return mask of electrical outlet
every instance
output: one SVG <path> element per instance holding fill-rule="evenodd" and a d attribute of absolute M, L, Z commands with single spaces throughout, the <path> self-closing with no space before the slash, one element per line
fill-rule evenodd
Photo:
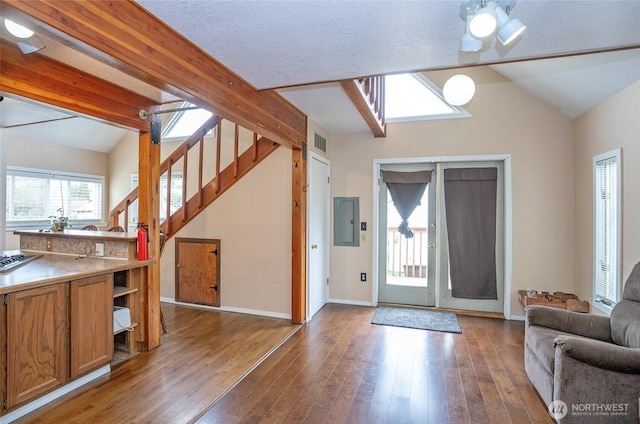
<path fill-rule="evenodd" d="M 361 273 L 360 276 L 360 280 L 361 282 L 365 282 L 367 281 L 367 277 L 366 273 Z"/>
<path fill-rule="evenodd" d="M 96 256 L 103 257 L 105 254 L 105 244 L 100 242 L 99 242 L 95 244 L 95 252 Z"/>
<path fill-rule="evenodd" d="M 52 242 L 51 238 L 46 238 L 46 251 L 51 251 L 52 249 Z"/>

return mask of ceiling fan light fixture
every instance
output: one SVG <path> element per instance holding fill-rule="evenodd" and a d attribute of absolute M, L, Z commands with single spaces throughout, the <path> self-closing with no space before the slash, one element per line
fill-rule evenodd
<path fill-rule="evenodd" d="M 517 18 L 510 18 L 508 14 L 498 6 L 496 9 L 497 25 L 498 30 L 497 34 L 497 38 L 501 41 L 503 45 L 507 45 L 519 36 L 527 27 Z"/>
<path fill-rule="evenodd" d="M 18 24 L 11 20 L 5 18 L 4 23 L 5 27 L 9 33 L 18 38 L 23 39 L 27 39 L 34 35 L 34 31 L 31 30 L 19 24 Z"/>
<path fill-rule="evenodd" d="M 454 106 L 461 106 L 469 102 L 473 97 L 475 93 L 475 83 L 469 76 L 461 74 L 457 74 L 448 79 L 443 88 L 443 96 L 448 103 Z"/>
<path fill-rule="evenodd" d="M 486 5 L 478 10 L 471 18 L 469 29 L 472 35 L 478 38 L 483 38 L 492 34 L 495 30 L 497 26 L 496 9 L 496 5 L 494 1 L 488 1 Z"/>

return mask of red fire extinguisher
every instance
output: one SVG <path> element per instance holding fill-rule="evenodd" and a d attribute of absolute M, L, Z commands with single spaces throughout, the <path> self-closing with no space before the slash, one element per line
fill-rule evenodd
<path fill-rule="evenodd" d="M 148 240 L 149 242 L 148 233 L 148 226 L 140 221 L 137 225 L 137 258 L 140 262 L 148 259 Z"/>

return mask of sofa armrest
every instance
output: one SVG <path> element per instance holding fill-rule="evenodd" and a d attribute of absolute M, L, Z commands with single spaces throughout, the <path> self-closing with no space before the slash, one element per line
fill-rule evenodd
<path fill-rule="evenodd" d="M 525 314 L 526 326 L 537 325 L 565 332 L 608 342 L 612 341 L 611 334 L 610 321 L 608 317 L 574 312 L 545 306 L 535 305 L 530 305 L 525 308 Z"/>
<path fill-rule="evenodd" d="M 557 336 L 554 340 L 554 345 L 557 355 L 558 349 L 564 354 L 576 360 L 591 366 L 606 370 L 611 371 L 629 374 L 640 374 L 640 349 L 630 348 L 597 340 L 592 340 L 569 336 Z"/>

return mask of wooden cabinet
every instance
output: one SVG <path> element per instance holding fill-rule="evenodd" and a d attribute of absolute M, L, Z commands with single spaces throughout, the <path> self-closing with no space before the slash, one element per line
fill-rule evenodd
<path fill-rule="evenodd" d="M 6 294 L 1 312 L 0 324 L 2 355 L 1 365 L 6 374 L 0 385 L 5 403 L 4 409 L 11 409 L 34 399 L 110 362 L 114 351 L 113 324 L 113 273 Z"/>
<path fill-rule="evenodd" d="M 113 356 L 113 304 L 112 300 L 113 290 L 113 274 L 108 274 L 72 281 L 70 285 L 70 377 L 73 379 L 110 362 Z"/>
<path fill-rule="evenodd" d="M 68 284 L 58 284 L 49 286 L 16 292 L 6 296 L 6 409 L 30 400 L 66 383 L 68 379 L 68 312 L 67 308 Z"/>

